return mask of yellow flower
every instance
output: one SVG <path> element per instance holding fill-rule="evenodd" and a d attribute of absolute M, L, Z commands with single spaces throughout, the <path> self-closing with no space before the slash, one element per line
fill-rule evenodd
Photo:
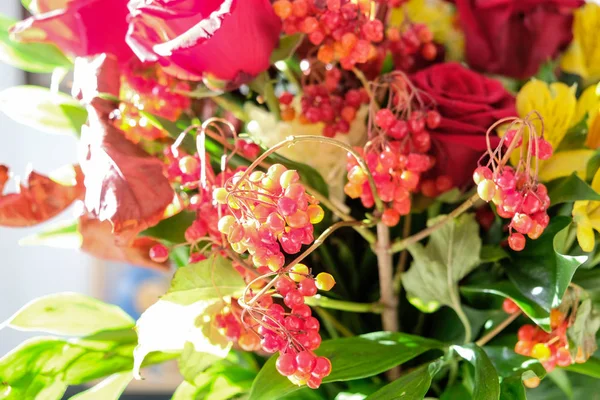
<path fill-rule="evenodd" d="M 403 22 L 405 11 L 412 22 L 426 24 L 433 34 L 435 41 L 444 45 L 447 51 L 446 58 L 449 61 L 458 61 L 464 59 L 464 36 L 457 23 L 457 15 L 454 6 L 442 0 L 411 0 L 402 7 L 393 9 L 390 18 L 390 25 L 394 26 L 398 26 Z"/>
<path fill-rule="evenodd" d="M 600 34 L 600 5 L 592 3 L 588 3 L 575 12 L 573 27 L 573 42 L 561 61 L 562 70 L 582 76 L 584 79 L 591 80 L 600 78 Z"/>
<path fill-rule="evenodd" d="M 572 213 L 573 219 L 577 226 L 577 239 L 582 250 L 589 252 L 593 250 L 595 245 L 595 237 L 594 230 L 600 232 L 600 201 L 575 201 Z M 600 193 L 600 170 L 598 170 L 595 175 L 592 182 L 592 187 L 595 191 Z"/>
<path fill-rule="evenodd" d="M 587 111 L 589 116 L 595 111 L 594 118 L 597 114 L 597 109 L 600 104 L 597 97 L 592 96 L 590 89 L 586 90 L 578 101 L 576 97 L 576 87 L 567 85 L 559 82 L 549 84 L 535 79 L 524 85 L 517 95 L 516 104 L 518 114 L 522 119 L 535 110 L 542 116 L 544 137 L 552 146 L 556 150 L 570 128 L 579 123 Z M 578 149 L 558 152 L 552 156 L 550 160 L 541 162 L 539 176 L 541 180 L 546 181 L 570 175 L 573 171 L 584 178 L 588 160 L 592 157 L 595 151 L 588 149 Z M 542 122 L 538 120 L 533 122 L 538 132 L 541 132 Z M 518 160 L 519 155 L 515 153 L 516 160 L 512 159 L 513 163 Z"/>
<path fill-rule="evenodd" d="M 587 121 L 588 133 L 586 144 L 586 146 L 592 149 L 597 149 L 600 145 L 600 118 L 598 118 L 600 109 L 600 84 L 588 87 L 579 98 L 575 117 L 575 121 L 581 121 L 587 112 L 588 117 Z"/>

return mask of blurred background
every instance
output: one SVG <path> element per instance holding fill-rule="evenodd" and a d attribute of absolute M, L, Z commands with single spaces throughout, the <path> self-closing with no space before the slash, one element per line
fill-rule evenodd
<path fill-rule="evenodd" d="M 76 250 L 35 246 L 31 247 L 19 246 L 19 240 L 38 232 L 58 222 L 73 219 L 73 210 L 69 209 L 44 224 L 29 228 L 12 229 L 0 227 L 0 318 L 0 322 L 5 321 L 25 304 L 37 297 L 59 292 L 76 292 L 93 296 L 118 305 L 135 318 L 148 306 L 157 300 L 158 296 L 165 291 L 168 284 L 168 276 L 136 267 L 102 262 Z M 8 166 L 14 178 L 25 177 L 30 168 L 45 174 L 71 163 L 77 163 L 77 143 L 74 137 L 43 133 L 14 122 L 0 112 L 0 163 Z M 174 364 L 144 372 L 146 380 L 132 382 L 122 399 L 170 399 L 175 387 L 182 381 Z M 0 91 L 12 86 L 31 84 L 49 86 L 50 78 L 37 76 L 33 82 L 33 76 L 4 64 L 0 62 Z M 20 332 L 9 328 L 0 330 L 0 358 L 26 339 L 35 336 L 35 332 Z M 24 11 L 19 0 L 1 0 L 0 13 L 16 19 L 22 19 Z M 86 388 L 69 388 L 66 398 Z M 13 192 L 16 186 L 13 178 L 4 191 Z"/>

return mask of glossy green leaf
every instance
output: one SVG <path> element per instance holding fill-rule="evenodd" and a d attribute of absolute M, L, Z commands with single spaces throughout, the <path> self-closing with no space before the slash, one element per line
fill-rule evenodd
<path fill-rule="evenodd" d="M 322 381 L 325 382 L 348 381 L 377 375 L 405 362 L 429 350 L 443 348 L 443 345 L 439 342 L 408 334 L 385 332 L 375 332 L 360 336 L 324 341 L 315 353 L 329 358 L 332 364 L 332 373 Z M 250 395 L 250 400 L 271 400 L 300 389 L 300 387 L 293 385 L 287 378 L 280 375 L 275 368 L 276 356 L 272 358 L 265 364 L 254 381 Z"/>
<path fill-rule="evenodd" d="M 508 253 L 504 249 L 498 245 L 485 245 L 481 246 L 480 259 L 482 263 L 499 261 L 509 257 Z"/>
<path fill-rule="evenodd" d="M 407 248 L 414 259 L 409 270 L 403 274 L 402 283 L 412 304 L 426 312 L 436 311 L 437 307 L 431 307 L 427 305 L 436 304 L 455 306 L 453 299 L 458 295 L 457 283 L 477 266 L 480 262 L 481 239 L 479 235 L 479 227 L 472 214 L 463 214 L 432 233 L 426 246 L 417 243 Z M 435 223 L 435 219 L 428 222 L 430 224 Z M 418 307 L 420 303 L 426 307 Z"/>
<path fill-rule="evenodd" d="M 460 289 L 462 294 L 466 296 L 472 296 L 478 294 L 488 294 L 500 296 L 504 298 L 509 298 L 515 302 L 527 316 L 533 320 L 539 326 L 548 331 L 550 330 L 550 325 L 549 312 L 527 297 L 525 297 L 510 281 L 501 281 L 499 282 L 476 285 L 462 286 Z"/>
<path fill-rule="evenodd" d="M 551 200 L 551 204 L 553 205 L 581 200 L 600 200 L 600 194 L 596 193 L 591 187 L 574 173 L 567 177 L 559 178 L 547 183 L 548 194 Z"/>
<path fill-rule="evenodd" d="M 600 358 L 592 357 L 585 362 L 581 364 L 577 363 L 571 365 L 565 368 L 566 371 L 574 372 L 585 375 L 600 379 Z"/>
<path fill-rule="evenodd" d="M 274 64 L 275 62 L 284 60 L 292 56 L 300 45 L 305 36 L 300 33 L 289 35 L 285 35 L 280 38 L 278 47 L 272 52 L 270 59 L 271 64 Z"/>
<path fill-rule="evenodd" d="M 439 371 L 443 364 L 443 360 L 437 360 L 433 362 L 420 367 L 413 371 L 400 377 L 368 397 L 367 400 L 419 400 L 423 399 L 429 390 L 432 379 Z"/>
<path fill-rule="evenodd" d="M 566 397 L 568 399 L 573 399 L 573 388 L 569 377 L 565 370 L 561 368 L 557 368 L 548 374 L 548 378 L 558 387 L 559 387 Z"/>
<path fill-rule="evenodd" d="M 563 253 L 563 249 L 571 218 L 563 216 L 558 216 L 553 218 L 543 234 L 536 240 L 528 240 L 525 249 L 520 252 L 511 252 L 512 259 L 504 263 L 507 272 L 510 279 L 524 296 L 536 303 L 549 312 L 553 308 L 558 306 L 577 268 L 587 260 L 587 256 L 570 256 Z"/>
<path fill-rule="evenodd" d="M 57 334 L 79 336 L 89 335 L 100 331 L 131 328 L 134 326 L 134 320 L 120 308 L 81 294 L 71 293 L 61 293 L 41 297 L 30 302 L 14 314 L 5 324 L 15 329 L 30 331 L 40 331 Z"/>
<path fill-rule="evenodd" d="M 0 110 L 12 119 L 19 123 L 47 133 L 79 136 L 82 125 L 87 121 L 87 111 L 72 97 L 60 92 L 53 93 L 49 89 L 36 86 L 16 86 L 3 90 L 0 94 Z"/>
<path fill-rule="evenodd" d="M 201 300 L 212 300 L 240 293 L 246 286 L 241 276 L 233 267 L 231 261 L 216 255 L 204 261 L 184 267 L 178 269 L 175 274 L 171 282 L 171 286 L 167 293 L 161 298 L 163 300 L 184 305 L 189 305 Z"/>
<path fill-rule="evenodd" d="M 440 400 L 454 400 L 458 399 L 465 400 L 471 400 L 472 398 L 471 393 L 467 389 L 462 383 L 456 383 L 446 388 L 440 397 Z"/>
<path fill-rule="evenodd" d="M 486 346 L 483 349 L 491 361 L 500 377 L 505 378 L 513 376 L 520 378 L 526 373 L 530 371 L 531 372 L 541 379 L 546 376 L 546 370 L 538 360 L 520 355 L 515 353 L 513 348 L 500 346 Z M 530 377 L 532 376 L 529 372 L 526 377 Z"/>
<path fill-rule="evenodd" d="M 600 151 L 596 150 L 594 154 L 589 160 L 586 167 L 586 180 L 591 181 L 593 178 L 596 172 L 600 167 Z"/>
<path fill-rule="evenodd" d="M 500 400 L 527 400 L 525 388 L 520 377 L 513 376 L 505 379 L 501 382 Z"/>
<path fill-rule="evenodd" d="M 468 344 L 461 346 L 452 346 L 451 349 L 455 351 L 459 356 L 468 362 L 473 365 L 475 373 L 474 380 L 474 384 L 473 399 L 482 400 L 498 400 L 500 395 L 500 387 L 498 374 L 492 363 L 483 349 L 473 344 Z"/>
<path fill-rule="evenodd" d="M 161 221 L 156 225 L 142 232 L 140 236 L 147 236 L 155 239 L 167 241 L 173 244 L 185 243 L 187 241 L 185 238 L 185 230 L 193 223 L 196 218 L 196 213 L 187 211 L 183 211 L 173 216 L 165 219 Z"/>
<path fill-rule="evenodd" d="M 114 374 L 87 390 L 71 397 L 70 400 L 118 400 L 132 379 L 133 378 L 131 372 L 124 372 L 122 373 Z"/>
<path fill-rule="evenodd" d="M 9 33 L 9 28 L 18 21 L 0 14 L 0 61 L 22 70 L 33 73 L 51 73 L 54 69 L 59 68 L 71 69 L 73 65 L 71 61 L 61 52 L 59 48 L 52 44 L 40 43 L 23 43 L 12 40 Z"/>

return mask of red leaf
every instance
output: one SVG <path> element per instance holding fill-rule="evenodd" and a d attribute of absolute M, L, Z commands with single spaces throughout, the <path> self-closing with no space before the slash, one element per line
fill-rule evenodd
<path fill-rule="evenodd" d="M 121 246 L 115 243 L 115 239 L 110 222 L 106 221 L 102 222 L 82 215 L 79 220 L 79 231 L 82 236 L 81 250 L 101 259 L 109 260 L 119 262 L 125 262 L 132 265 L 163 270 L 168 270 L 170 265 L 166 262 L 161 264 L 153 262 L 149 256 L 149 251 L 152 246 L 158 243 L 154 240 L 149 238 L 137 238 L 127 245 Z"/>
<path fill-rule="evenodd" d="M 88 211 L 101 221 L 110 221 L 117 239 L 127 241 L 132 240 L 138 232 L 158 223 L 162 218 L 165 209 L 174 198 L 174 192 L 163 172 L 163 163 L 158 159 L 151 156 L 135 144 L 126 139 L 123 132 L 114 127 L 106 114 L 90 105 L 88 126 L 83 128 L 81 140 L 84 150 L 81 161 L 81 165 L 85 178 L 86 195 L 85 204 Z"/>
<path fill-rule="evenodd" d="M 44 222 L 60 213 L 73 203 L 77 199 L 83 196 L 84 189 L 82 185 L 69 186 L 63 185 L 53 180 L 48 177 L 32 171 L 25 180 L 27 184 L 20 183 L 16 193 L 1 195 L 8 178 L 8 167 L 1 165 L 0 170 L 0 226 L 17 227 L 24 227 L 38 224 Z M 76 173 L 80 175 L 80 170 L 76 166 Z"/>

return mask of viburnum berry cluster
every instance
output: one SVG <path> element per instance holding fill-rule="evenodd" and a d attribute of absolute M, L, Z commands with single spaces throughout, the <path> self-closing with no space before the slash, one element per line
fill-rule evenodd
<path fill-rule="evenodd" d="M 396 72 L 386 76 L 378 83 L 372 85 L 374 91 L 373 98 L 385 93 L 389 100 L 386 108 L 378 109 L 373 100 L 370 107 L 369 130 L 369 140 L 363 148 L 358 148 L 357 152 L 364 158 L 377 187 L 377 194 L 386 205 L 381 219 L 388 227 L 397 225 L 402 215 L 407 215 L 411 208 L 411 193 L 422 191 L 425 195 L 434 196 L 450 189 L 454 185 L 448 176 L 439 176 L 434 180 L 428 180 L 424 186 L 420 185 L 421 176 L 435 166 L 435 158 L 429 153 L 431 146 L 431 138 L 428 129 L 434 129 L 440 124 L 441 115 L 421 98 L 422 94 L 412 84 L 406 75 Z M 348 156 L 348 182 L 343 189 L 350 198 L 360 198 L 365 207 L 369 208 L 374 206 L 374 197 L 367 179 L 367 174 L 357 162 L 355 156 Z"/>
<path fill-rule="evenodd" d="M 406 18 L 400 27 L 391 27 L 387 29 L 385 44 L 392 55 L 396 66 L 403 71 L 411 71 L 415 65 L 418 58 L 421 58 L 426 61 L 434 61 L 438 55 L 438 49 L 433 40 L 433 34 L 427 25 L 413 22 Z"/>
<path fill-rule="evenodd" d="M 534 126 L 530 121 L 511 118 L 511 125 L 495 150 L 487 149 L 490 159 L 486 166 L 481 166 L 476 169 L 473 176 L 479 197 L 487 202 L 492 201 L 499 216 L 510 219 L 508 245 L 515 251 L 520 251 L 524 249 L 526 242 L 525 235 L 532 239 L 537 239 L 549 224 L 549 217 L 546 211 L 550 204 L 546 186 L 537 180 L 538 160 L 547 160 L 552 154 L 552 146 L 543 138 L 543 134 L 538 136 Z M 516 168 L 508 167 L 506 163 L 511 154 L 516 151 L 520 152 L 519 160 Z M 523 136 L 526 132 L 528 136 L 527 146 L 523 146 Z M 502 157 L 502 148 L 507 148 Z M 496 127 L 497 123 L 490 130 Z"/>
<path fill-rule="evenodd" d="M 369 97 L 365 89 L 350 89 L 344 92 L 340 84 L 343 72 L 338 68 L 330 66 L 324 69 L 324 79 L 318 79 L 319 71 L 313 66 L 309 73 L 309 77 L 317 80 L 317 82 L 303 85 L 303 91 L 300 102 L 301 107 L 300 122 L 306 124 L 324 123 L 323 135 L 327 137 L 333 137 L 338 133 L 345 134 L 349 132 L 351 123 L 355 120 L 360 105 L 369 103 Z M 285 92 L 278 98 L 282 107 L 281 116 L 284 121 L 291 121 L 297 116 L 292 104 L 293 96 L 290 92 Z"/>
<path fill-rule="evenodd" d="M 517 334 L 518 340 L 513 350 L 518 354 L 534 358 L 540 361 L 546 370 L 550 373 L 556 366 L 567 367 L 574 363 L 585 363 L 588 357 L 584 353 L 583 349 L 569 340 L 568 331 L 575 321 L 578 299 L 572 302 L 567 295 L 559 307 L 551 310 L 550 315 L 550 332 L 545 331 L 539 327 L 531 324 L 522 325 L 519 329 Z M 503 305 L 504 311 L 510 314 L 520 311 L 518 305 L 509 299 L 505 299 Z M 538 387 L 539 379 L 533 378 L 523 382 L 529 387 Z"/>
<path fill-rule="evenodd" d="M 275 12 L 283 21 L 283 30 L 286 34 L 305 33 L 312 44 L 319 47 L 317 57 L 320 61 L 326 64 L 339 61 L 341 67 L 347 70 L 353 69 L 355 65 L 365 63 L 374 57 L 377 53 L 374 45 L 382 41 L 384 37 L 384 26 L 380 20 L 370 18 L 372 10 L 370 2 L 358 2 L 347 0 L 278 0 L 273 3 Z"/>

